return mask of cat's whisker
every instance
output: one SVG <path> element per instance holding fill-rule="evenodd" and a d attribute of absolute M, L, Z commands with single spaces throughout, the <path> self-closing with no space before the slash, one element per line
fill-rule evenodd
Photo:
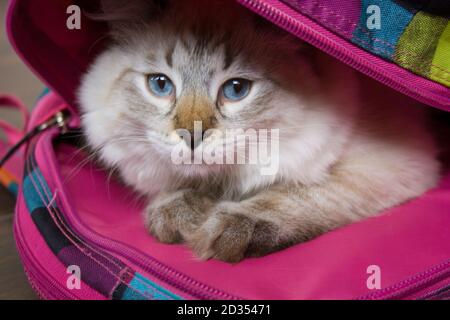
<path fill-rule="evenodd" d="M 75 166 L 66 176 L 63 182 L 63 184 L 64 184 L 72 180 L 81 170 L 84 166 L 90 163 L 92 163 L 92 161 L 97 155 L 97 151 L 94 151 Z"/>
<path fill-rule="evenodd" d="M 113 139 L 106 142 L 91 151 L 90 154 L 79 163 L 69 172 L 64 180 L 64 184 L 65 183 L 71 180 L 77 174 L 78 174 L 85 165 L 91 162 L 92 162 L 92 160 L 96 158 L 103 148 L 109 144 L 118 143 L 119 143 L 122 138 L 116 139 L 118 140 Z M 78 156 L 84 151 L 87 149 L 93 148 L 91 146 L 87 145 L 80 147 L 73 155 L 71 160 Z M 135 139 L 130 140 L 132 141 L 126 141 L 129 142 L 133 142 L 137 140 Z"/>
<path fill-rule="evenodd" d="M 115 171 L 117 171 L 119 169 L 119 165 L 117 162 L 117 164 L 111 167 L 107 176 L 106 182 L 107 188 L 108 197 L 111 198 L 110 188 L 111 184 L 111 179 Z"/>

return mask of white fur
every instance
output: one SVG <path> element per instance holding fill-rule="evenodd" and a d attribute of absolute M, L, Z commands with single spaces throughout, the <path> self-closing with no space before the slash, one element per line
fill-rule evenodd
<path fill-rule="evenodd" d="M 224 48 L 203 58 L 199 64 L 194 64 L 190 54 L 178 41 L 174 49 L 172 69 L 164 60 L 164 52 L 177 35 L 155 23 L 149 29 L 129 37 L 128 43 L 113 46 L 98 57 L 84 77 L 79 92 L 79 99 L 83 114 L 82 122 L 89 144 L 98 150 L 100 157 L 109 167 L 117 167 L 125 181 L 145 195 L 150 195 L 162 190 L 175 190 L 194 178 L 204 178 L 204 184 L 221 181 L 227 198 L 239 199 L 279 182 L 307 186 L 319 185 L 327 180 L 334 165 L 340 163 L 361 173 L 370 173 L 370 179 L 377 179 L 387 192 L 399 199 L 410 198 L 435 185 L 438 179 L 438 166 L 434 145 L 416 111 L 384 100 L 388 105 L 366 102 L 376 96 L 361 96 L 357 75 L 351 70 L 327 58 L 316 60 L 327 66 L 325 76 L 316 76 L 306 60 L 289 51 L 296 46 L 289 44 L 273 49 L 280 52 L 282 66 L 273 72 L 289 77 L 289 89 L 265 80 L 263 71 L 246 64 L 239 58 L 227 71 L 222 71 Z M 274 176 L 261 176 L 259 167 L 250 165 L 218 166 L 176 166 L 171 162 L 170 153 L 174 144 L 171 119 L 164 118 L 163 113 L 168 109 L 167 102 L 154 98 L 145 86 L 145 74 L 164 73 L 172 79 L 176 87 L 176 97 L 180 98 L 189 84 L 183 82 L 182 70 L 190 69 L 192 78 L 205 74 L 198 68 L 212 71 L 213 75 L 206 90 L 211 100 L 215 100 L 220 87 L 225 80 L 236 77 L 244 77 L 257 79 L 250 95 L 238 104 L 224 106 L 223 112 L 236 121 L 219 123 L 218 128 L 224 130 L 228 127 L 263 127 L 280 129 L 280 170 Z M 262 91 L 272 89 L 272 98 L 268 110 L 243 124 L 240 114 L 252 107 L 253 101 Z M 152 110 L 134 115 L 131 106 L 138 105 L 152 105 Z M 259 42 L 269 40 L 255 37 L 247 45 L 269 50 Z M 381 124 L 374 122 L 367 108 L 379 114 Z M 123 118 L 124 114 L 135 117 L 141 128 Z M 389 126 L 390 134 L 372 134 L 377 130 L 381 131 Z M 148 63 L 146 56 L 151 52 L 157 62 Z M 193 47 L 197 40 L 191 36 L 188 40 Z M 124 89 L 134 87 L 134 96 Z M 255 54 L 252 58 L 258 60 L 264 58 Z M 390 112 L 394 108 L 399 108 L 402 112 Z M 401 123 L 395 133 L 395 122 Z M 408 130 L 407 135 L 400 130 Z"/>

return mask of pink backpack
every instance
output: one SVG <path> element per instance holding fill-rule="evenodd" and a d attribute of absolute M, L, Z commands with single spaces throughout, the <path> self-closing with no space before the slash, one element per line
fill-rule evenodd
<path fill-rule="evenodd" d="M 108 174 L 88 161 L 85 155 L 72 144 L 70 135 L 62 134 L 62 126 L 78 128 L 79 121 L 74 94 L 82 74 L 102 45 L 96 41 L 105 31 L 105 26 L 83 18 L 81 30 L 66 28 L 67 8 L 73 3 L 91 8 L 97 1 L 11 0 L 8 11 L 8 30 L 10 40 L 21 57 L 51 89 L 38 102 L 30 118 L 18 100 L 3 95 L 0 103 L 21 109 L 27 128 L 22 131 L 0 122 L 9 139 L 0 145 L 0 154 L 34 128 L 48 120 L 51 126 L 27 142 L 0 171 L 0 180 L 18 195 L 14 228 L 17 245 L 29 281 L 42 298 L 49 299 L 437 299 L 450 298 L 450 173 L 444 175 L 439 187 L 408 203 L 391 209 L 380 216 L 344 227 L 313 240 L 260 258 L 252 258 L 233 265 L 214 260 L 198 262 L 186 246 L 160 244 L 146 232 L 140 213 L 143 204 L 130 190 L 108 178 Z M 402 93 L 434 107 L 450 112 L 450 25 L 447 18 L 433 13 L 449 12 L 443 1 L 429 2 L 443 7 L 428 14 L 415 5 L 420 1 L 371 0 L 322 0 L 239 0 L 243 5 L 302 39 L 367 75 Z M 70 285 L 78 270 L 81 276 L 81 287 Z M 376 28 L 377 10 L 381 11 L 382 30 Z M 71 116 L 65 122 L 62 112 Z"/>

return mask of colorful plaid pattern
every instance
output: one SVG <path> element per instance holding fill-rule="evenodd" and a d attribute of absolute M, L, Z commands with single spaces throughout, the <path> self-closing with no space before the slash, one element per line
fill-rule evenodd
<path fill-rule="evenodd" d="M 76 265 L 81 268 L 81 281 L 110 299 L 121 300 L 180 300 L 180 297 L 155 283 L 134 270 L 115 257 L 104 251 L 87 243 L 73 231 L 66 221 L 57 203 L 53 200 L 54 196 L 35 160 L 33 146 L 31 148 L 26 162 L 22 190 L 27 208 L 33 221 L 47 244 L 52 251 L 65 266 Z"/>
<path fill-rule="evenodd" d="M 383 58 L 417 74 L 446 86 L 450 88 L 450 1 L 434 0 L 346 0 L 342 6 L 340 1 L 328 0 L 281 0 L 293 8 L 314 20 L 330 30 L 373 54 Z M 376 13 L 373 8 L 379 8 L 379 16 L 380 28 L 374 28 L 367 24 Z"/>
<path fill-rule="evenodd" d="M 10 172 L 3 168 L 0 168 L 0 184 L 1 184 L 6 187 L 8 191 L 10 191 L 13 195 L 17 195 L 18 189 L 18 181 Z"/>

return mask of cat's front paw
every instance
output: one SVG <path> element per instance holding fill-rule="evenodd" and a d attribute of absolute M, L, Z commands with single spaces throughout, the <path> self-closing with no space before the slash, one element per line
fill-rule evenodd
<path fill-rule="evenodd" d="M 189 244 L 197 255 L 202 259 L 208 259 L 213 258 L 227 262 L 234 263 L 238 262 L 246 257 L 255 256 L 261 256 L 273 251 L 275 247 L 278 230 L 273 223 L 252 216 L 246 213 L 240 205 L 235 203 L 221 203 L 214 208 L 208 218 L 202 226 L 187 239 Z"/>
<path fill-rule="evenodd" d="M 208 210 L 213 206 L 213 201 L 206 196 L 198 194 L 195 190 L 189 189 L 185 189 L 174 192 L 159 194 L 150 204 L 146 210 L 146 224 L 149 232 L 161 242 L 166 243 L 180 243 L 184 241 L 188 235 L 192 234 L 206 219 Z"/>

